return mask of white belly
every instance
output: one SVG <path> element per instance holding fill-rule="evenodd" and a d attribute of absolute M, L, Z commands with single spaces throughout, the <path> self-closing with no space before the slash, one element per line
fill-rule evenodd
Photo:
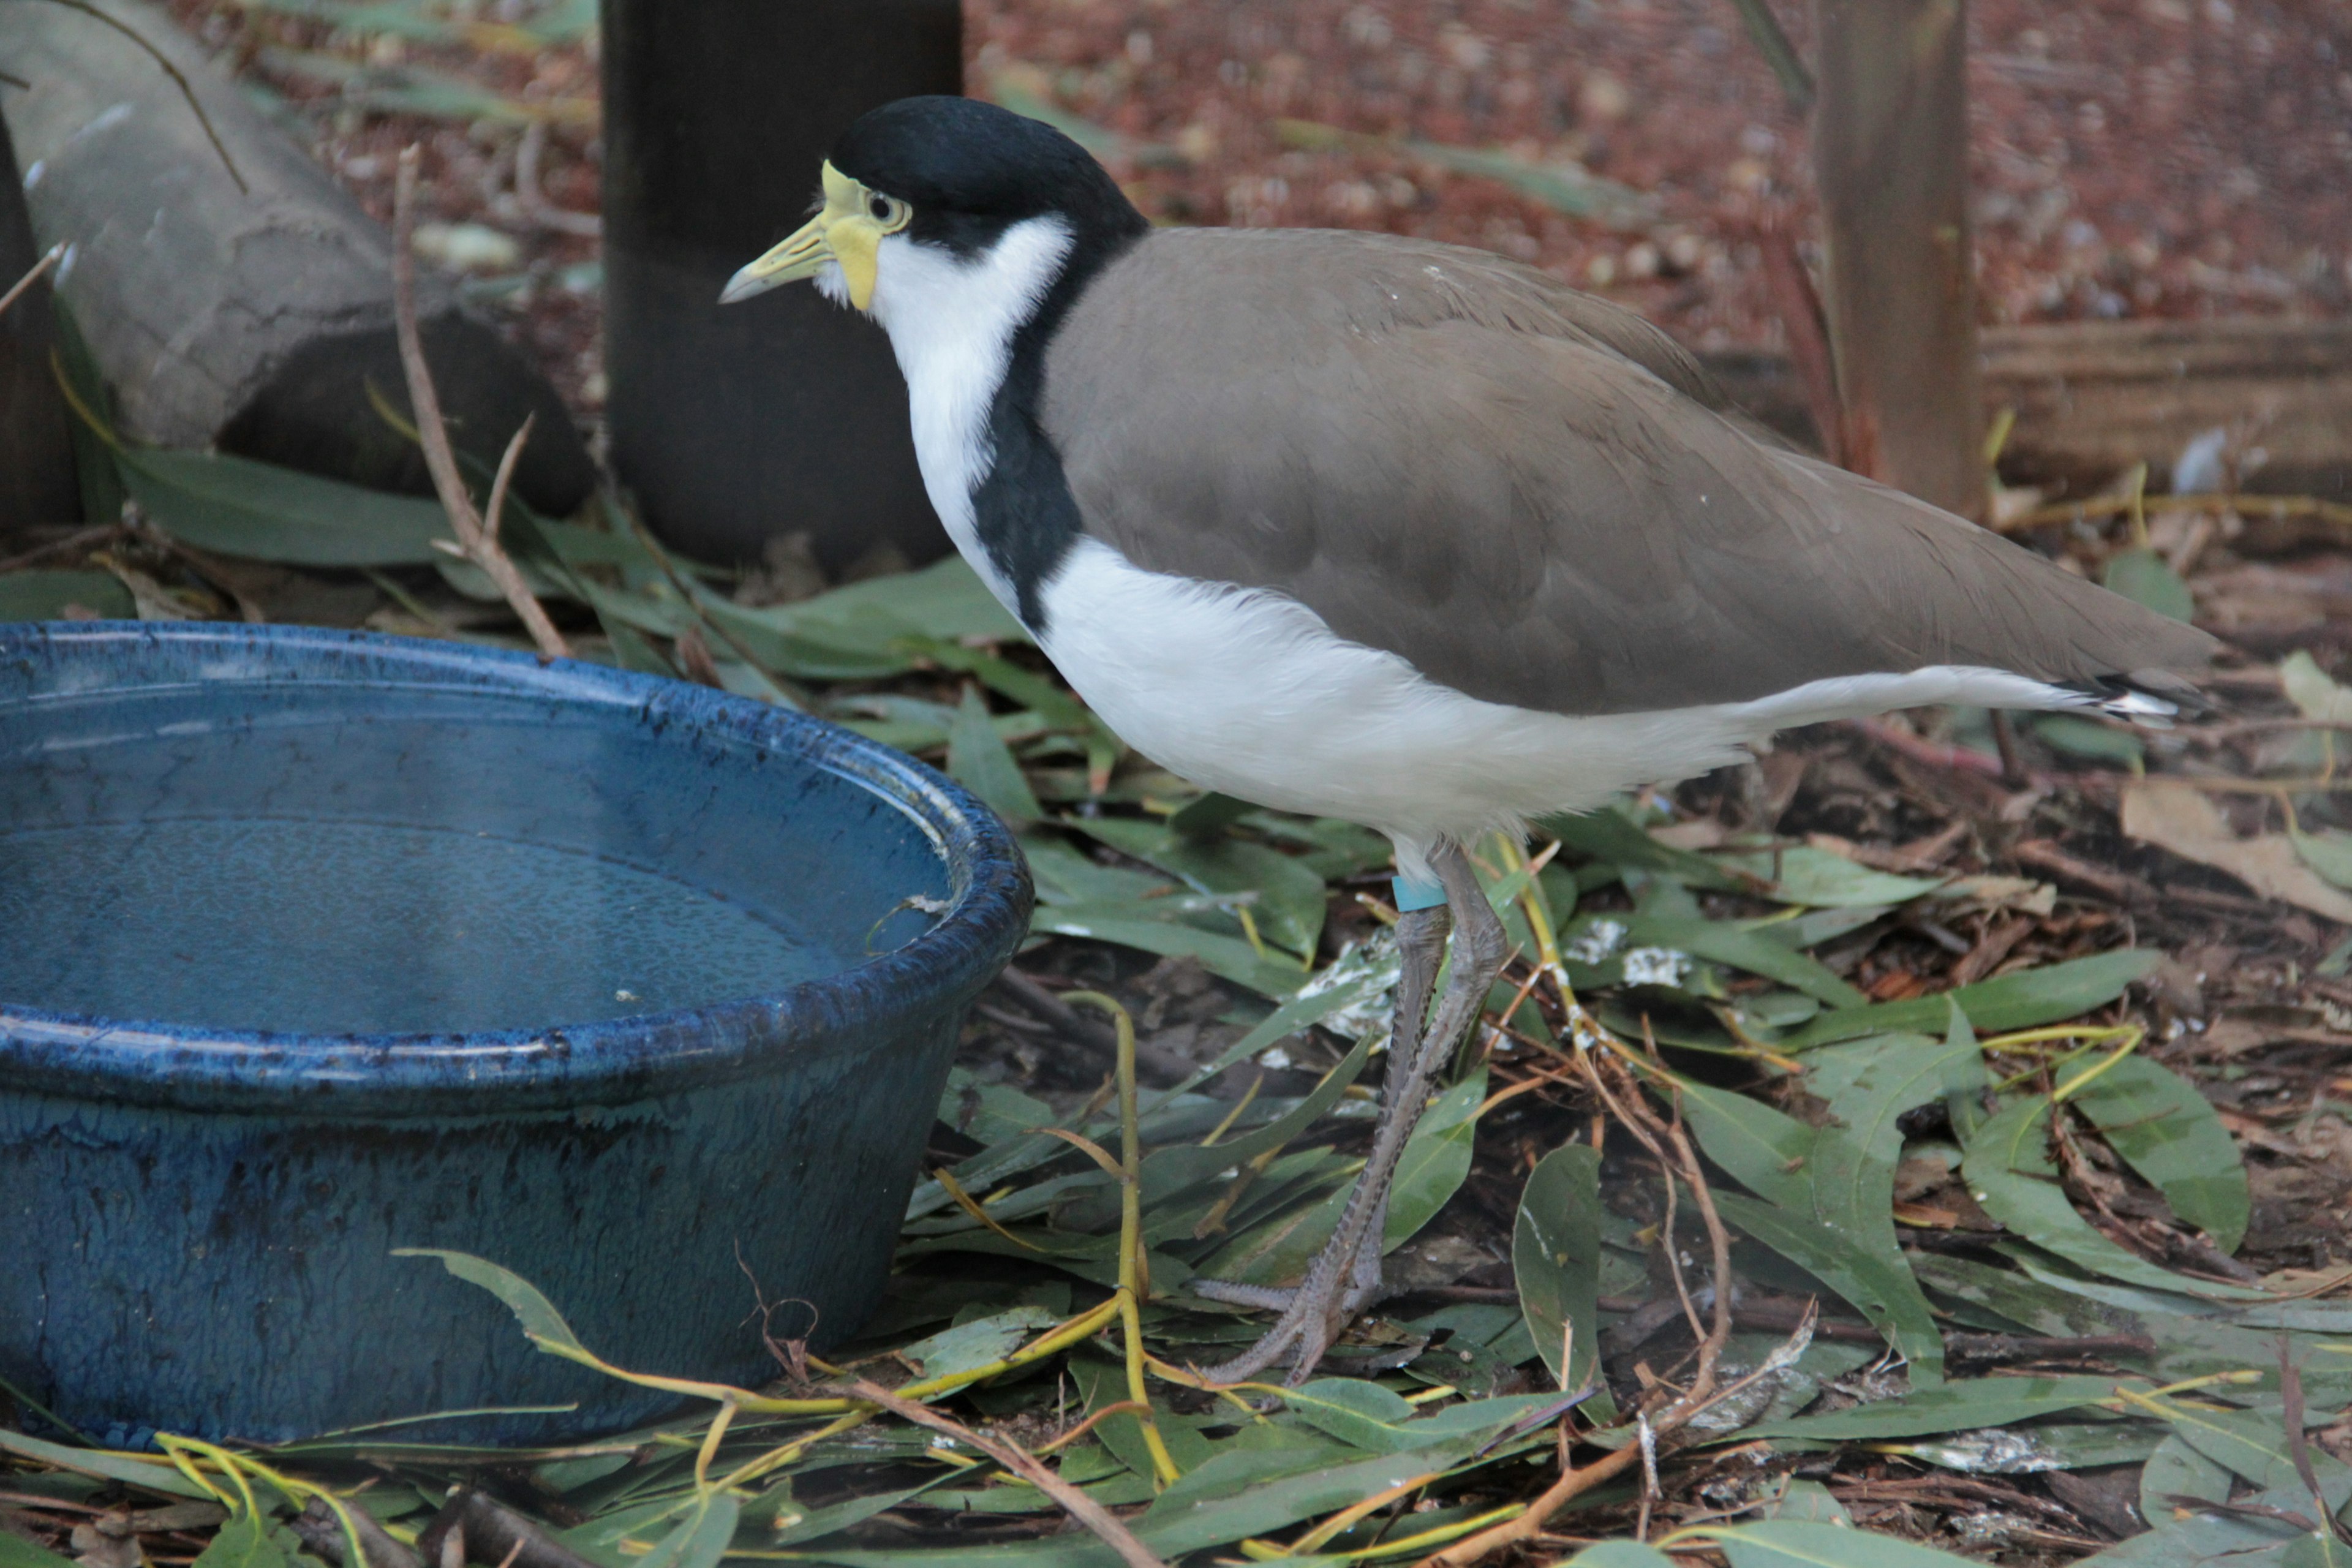
<path fill-rule="evenodd" d="M 1099 540 L 1081 540 L 1041 595 L 1047 621 L 1040 644 L 1075 689 L 1134 748 L 1192 783 L 1282 810 L 1349 819 L 1389 833 L 1410 859 L 1442 837 L 1464 840 L 1548 814 L 1590 809 L 1642 784 L 1679 781 L 1740 759 L 1745 748 L 1780 728 L 1900 707 L 1952 701 L 2032 708 L 2077 705 L 2078 696 L 2002 670 L 1945 667 L 1821 681 L 1750 702 L 1579 718 L 1480 701 L 1426 679 L 1402 657 L 1341 639 L 1311 610 L 1286 596 L 1144 572 Z"/>

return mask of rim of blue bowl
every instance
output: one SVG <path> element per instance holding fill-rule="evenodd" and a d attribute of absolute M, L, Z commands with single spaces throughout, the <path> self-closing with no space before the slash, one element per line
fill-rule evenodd
<path fill-rule="evenodd" d="M 897 1030 L 961 1007 L 993 978 L 1027 931 L 1033 894 L 1027 866 L 1008 827 L 974 795 L 917 760 L 821 719 L 706 688 L 577 660 L 382 634 L 297 626 L 188 623 L 89 622 L 0 624 L 0 662 L 66 646 L 142 645 L 159 661 L 232 649 L 281 662 L 301 655 L 330 667 L 313 673 L 251 667 L 86 689 L 91 694 L 218 681 L 321 685 L 359 682 L 331 667 L 375 665 L 411 675 L 406 684 L 572 700 L 787 754 L 880 795 L 919 825 L 943 858 L 951 891 L 949 908 L 922 933 L 891 952 L 769 994 L 594 1023 L 467 1033 L 300 1034 L 104 1018 L 0 1003 L 0 1079 L 13 1089 L 194 1108 L 262 1108 L 337 1117 L 446 1111 L 458 1100 L 473 1114 L 585 1103 L 617 1104 L 761 1071 L 782 1057 L 887 1041 Z"/>

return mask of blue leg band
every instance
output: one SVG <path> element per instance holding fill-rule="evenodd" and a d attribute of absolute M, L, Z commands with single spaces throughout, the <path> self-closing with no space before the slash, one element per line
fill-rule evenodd
<path fill-rule="evenodd" d="M 1448 902 L 1444 884 L 1435 881 L 1419 882 L 1399 876 L 1392 879 L 1392 892 L 1395 907 L 1400 912 L 1409 912 L 1443 906 Z"/>

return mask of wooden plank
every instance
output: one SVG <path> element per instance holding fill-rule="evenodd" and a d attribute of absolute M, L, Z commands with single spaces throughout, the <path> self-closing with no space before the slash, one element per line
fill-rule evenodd
<path fill-rule="evenodd" d="M 1967 183 L 1966 9 L 1962 0 L 1814 0 L 1818 94 L 1812 135 L 1826 258 L 1823 300 L 1844 425 L 1839 447 L 1844 464 L 1963 515 L 1981 514 L 1986 497 L 1981 473 L 1975 310 Z"/>

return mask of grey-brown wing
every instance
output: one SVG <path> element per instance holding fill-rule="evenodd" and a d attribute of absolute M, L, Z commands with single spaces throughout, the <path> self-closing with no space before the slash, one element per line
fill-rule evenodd
<path fill-rule="evenodd" d="M 1681 389 L 1633 354 L 1499 264 L 1452 248 L 1324 244 L 1313 257 L 1230 234 L 1154 235 L 1089 288 L 1048 353 L 1044 415 L 1087 527 L 1143 568 L 1279 590 L 1311 606 L 1343 637 L 1401 654 L 1430 677 L 1481 699 L 1565 712 L 1606 713 L 1754 699 L 1825 678 L 1966 663 L 2062 681 L 2204 662 L 2210 642 L 1948 514 L 1805 458 L 1763 447 Z"/>

